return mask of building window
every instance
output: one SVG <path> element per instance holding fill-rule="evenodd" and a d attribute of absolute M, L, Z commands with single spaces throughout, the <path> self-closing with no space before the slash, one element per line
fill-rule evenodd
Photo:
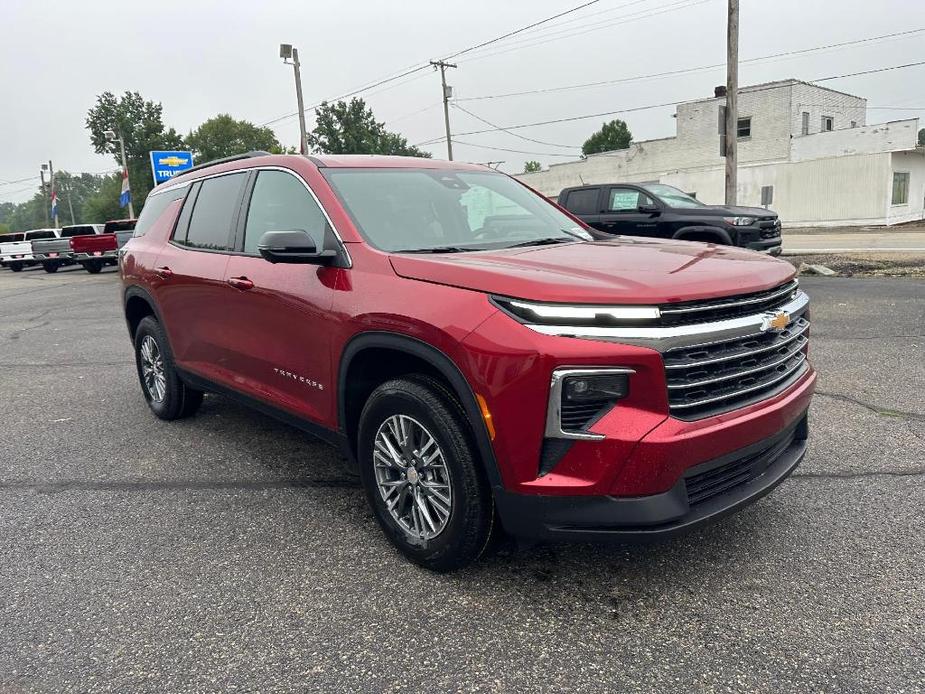
<path fill-rule="evenodd" d="M 857 122 L 852 120 L 850 123 L 850 127 L 852 128 L 856 128 L 857 126 Z"/>
<path fill-rule="evenodd" d="M 821 123 L 821 128 L 822 132 L 830 132 L 834 130 L 834 117 L 830 116 L 822 116 Z"/>
<path fill-rule="evenodd" d="M 810 126 L 810 112 L 802 112 L 802 127 L 801 129 L 802 135 L 808 135 Z"/>
<path fill-rule="evenodd" d="M 739 118 L 737 121 L 737 138 L 741 139 L 751 137 L 751 120 L 750 116 L 745 118 Z"/>
<path fill-rule="evenodd" d="M 892 195 L 892 205 L 902 205 L 908 203 L 908 191 L 909 187 L 910 173 L 906 172 L 893 172 Z"/>

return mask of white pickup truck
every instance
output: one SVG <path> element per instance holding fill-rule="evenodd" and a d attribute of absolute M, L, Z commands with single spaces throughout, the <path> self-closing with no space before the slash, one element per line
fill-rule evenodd
<path fill-rule="evenodd" d="M 0 244 L 0 266 L 8 267 L 15 272 L 19 272 L 25 267 L 37 264 L 32 251 L 32 241 L 37 240 L 58 238 L 60 234 L 60 229 L 38 229 L 25 232 L 22 240 L 9 242 Z"/>

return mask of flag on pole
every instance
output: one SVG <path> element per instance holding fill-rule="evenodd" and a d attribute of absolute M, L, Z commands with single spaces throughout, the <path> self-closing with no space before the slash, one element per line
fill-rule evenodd
<path fill-rule="evenodd" d="M 57 195 L 56 191 L 52 190 L 51 193 L 51 212 L 52 218 L 57 217 L 58 212 L 57 208 L 58 206 L 58 202 Z"/>
<path fill-rule="evenodd" d="M 121 193 L 119 201 L 120 207 L 127 207 L 131 200 L 131 193 L 130 188 L 127 168 L 123 169 Z"/>

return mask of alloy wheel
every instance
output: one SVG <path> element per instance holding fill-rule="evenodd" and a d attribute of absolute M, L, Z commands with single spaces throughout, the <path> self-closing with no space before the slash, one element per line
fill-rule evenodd
<path fill-rule="evenodd" d="M 445 529 L 451 515 L 453 498 L 451 480 L 444 455 L 435 438 L 421 423 L 409 416 L 399 414 L 388 417 L 380 426 L 375 437 L 373 457 L 377 488 L 393 520 L 412 538 L 418 540 L 431 540 Z"/>
<path fill-rule="evenodd" d="M 164 361 L 156 341 L 151 335 L 146 335 L 142 341 L 140 349 L 141 367 L 143 382 L 148 395 L 153 402 L 161 402 L 166 396 L 166 375 Z"/>

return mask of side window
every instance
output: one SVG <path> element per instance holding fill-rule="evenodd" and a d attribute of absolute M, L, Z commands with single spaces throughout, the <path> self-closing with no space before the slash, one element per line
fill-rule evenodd
<path fill-rule="evenodd" d="M 267 231 L 288 231 L 303 230 L 310 234 L 318 247 L 322 246 L 327 222 L 321 209 L 300 179 L 294 175 L 280 171 L 260 171 L 257 177 L 248 208 L 244 236 L 244 252 L 256 255 L 260 239 Z"/>
<path fill-rule="evenodd" d="M 571 191 L 567 196 L 566 204 L 566 208 L 571 212 L 578 215 L 587 214 L 599 214 L 598 203 L 599 188 L 591 188 Z"/>
<path fill-rule="evenodd" d="M 134 237 L 143 236 L 153 225 L 171 203 L 182 198 L 190 187 L 185 186 L 179 188 L 148 196 L 134 228 Z M 119 231 L 129 227 L 115 223 L 107 223 L 105 231 Z M 109 224 L 113 225 L 111 229 Z"/>
<path fill-rule="evenodd" d="M 246 178 L 246 173 L 236 173 L 203 180 L 191 214 L 186 240 L 174 239 L 192 248 L 207 250 L 229 250 L 229 238 L 236 212 L 241 189 Z"/>
<path fill-rule="evenodd" d="M 622 188 L 612 188 L 610 191 L 608 209 L 615 212 L 623 212 L 636 211 L 640 205 L 655 205 L 654 201 L 643 193 L 632 189 Z"/>

